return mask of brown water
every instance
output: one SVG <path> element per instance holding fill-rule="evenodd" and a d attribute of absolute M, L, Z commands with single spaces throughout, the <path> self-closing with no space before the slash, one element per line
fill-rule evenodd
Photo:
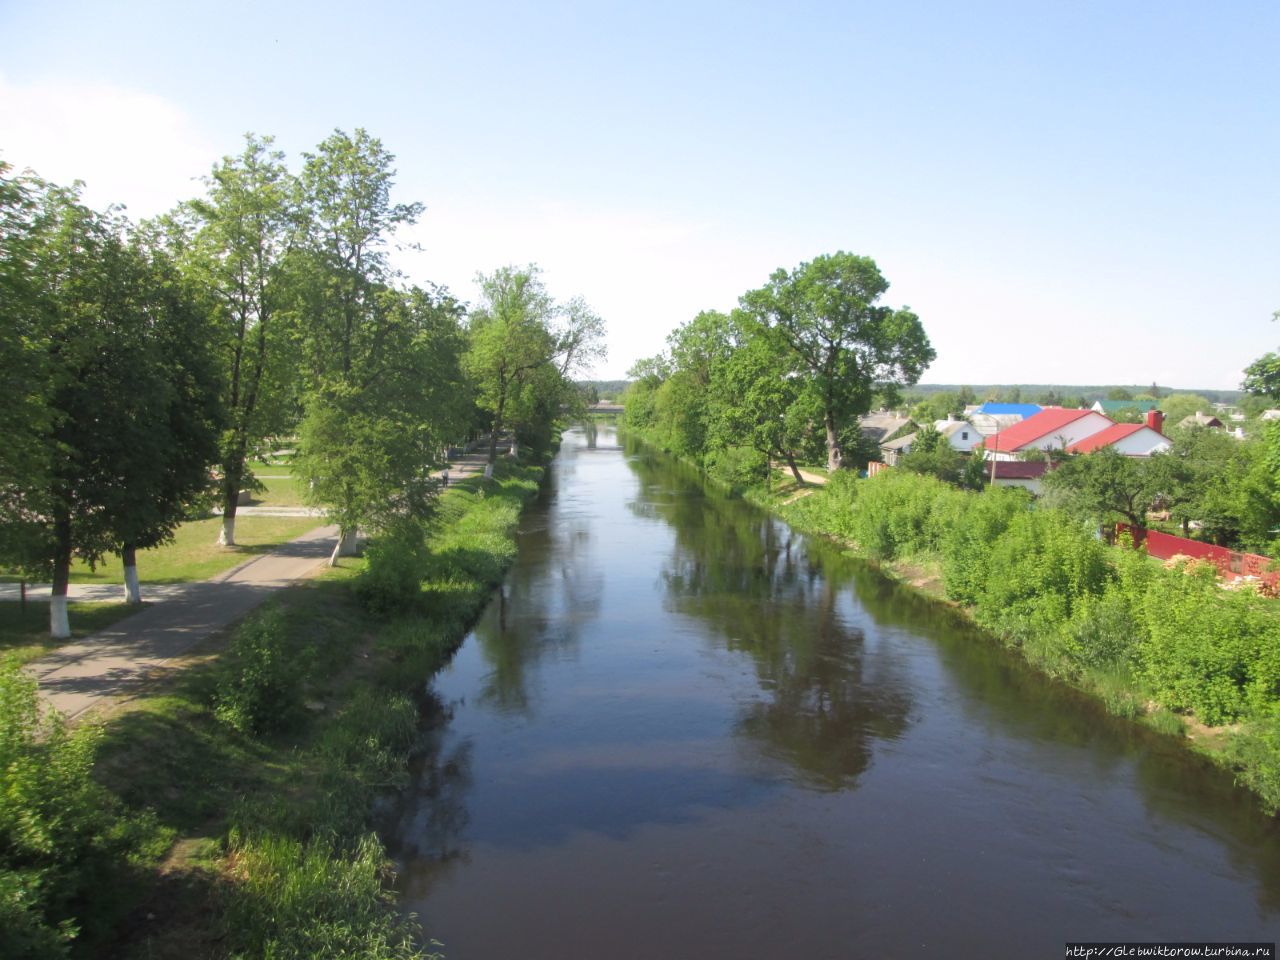
<path fill-rule="evenodd" d="M 801 536 L 756 509 L 705 490 L 691 472 L 639 449 L 620 447 L 611 428 L 570 431 L 542 498 L 522 521 L 519 558 L 487 614 L 433 686 L 449 714 L 417 770 L 393 838 L 404 900 L 453 960 L 601 958 L 1057 957 L 1066 940 L 1276 940 L 1280 929 L 1280 832 L 1227 777 L 1186 752 L 1033 675 L 958 619 L 827 545 Z"/>

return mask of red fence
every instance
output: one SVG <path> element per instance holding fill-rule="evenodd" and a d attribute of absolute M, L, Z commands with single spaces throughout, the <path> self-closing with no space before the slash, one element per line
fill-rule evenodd
<path fill-rule="evenodd" d="M 1226 548 L 1142 528 L 1136 528 L 1124 523 L 1117 523 L 1116 534 L 1127 533 L 1135 543 L 1145 545 L 1148 554 L 1158 559 L 1168 559 L 1176 555 L 1185 555 L 1196 559 L 1207 560 L 1215 564 L 1225 578 L 1255 577 L 1273 587 L 1280 583 L 1280 572 L 1267 571 L 1273 560 L 1263 556 L 1232 551 Z"/>

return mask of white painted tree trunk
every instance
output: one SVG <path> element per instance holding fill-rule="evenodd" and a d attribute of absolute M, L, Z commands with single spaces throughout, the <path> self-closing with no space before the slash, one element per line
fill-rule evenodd
<path fill-rule="evenodd" d="M 136 564 L 124 567 L 124 584 L 125 602 L 132 604 L 141 604 L 140 585 Z"/>
<path fill-rule="evenodd" d="M 509 451 L 509 457 L 514 460 L 518 459 L 518 444 L 513 434 Z"/>
<path fill-rule="evenodd" d="M 487 463 L 485 467 L 484 474 L 485 479 L 491 479 L 493 475 L 493 463 Z"/>
<path fill-rule="evenodd" d="M 235 546 L 235 516 L 230 517 L 224 516 L 218 540 L 218 544 L 222 546 Z"/>
<path fill-rule="evenodd" d="M 67 596 L 53 595 L 50 601 L 50 635 L 55 639 L 68 639 L 71 635 L 67 607 Z"/>
<path fill-rule="evenodd" d="M 336 566 L 339 557 L 356 555 L 358 544 L 358 529 L 354 529 L 347 531 L 341 531 L 337 543 L 329 561 L 329 566 Z"/>

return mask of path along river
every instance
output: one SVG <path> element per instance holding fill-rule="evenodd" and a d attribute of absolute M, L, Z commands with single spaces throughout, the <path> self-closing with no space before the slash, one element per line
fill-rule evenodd
<path fill-rule="evenodd" d="M 1275 941 L 1280 931 L 1280 830 L 1219 772 L 1175 746 L 1036 676 L 945 608 L 925 600 L 824 543 L 802 537 L 762 512 L 704 489 L 693 472 L 618 440 L 610 427 L 569 431 L 544 493 L 522 521 L 519 558 L 486 615 L 433 686 L 446 714 L 407 792 L 392 836 L 404 901 L 453 960 L 674 958 L 1057 957 L 1066 941 Z"/>

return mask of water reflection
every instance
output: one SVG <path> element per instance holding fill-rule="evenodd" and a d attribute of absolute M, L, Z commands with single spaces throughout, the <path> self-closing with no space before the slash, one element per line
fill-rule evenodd
<path fill-rule="evenodd" d="M 875 739 L 895 739 L 903 732 L 912 710 L 909 687 L 892 656 L 868 648 L 864 632 L 849 622 L 837 603 L 841 587 L 810 556 L 805 541 L 779 522 L 739 502 L 709 493 L 691 476 L 680 490 L 653 502 L 654 515 L 670 523 L 673 535 L 672 554 L 661 569 L 668 609 L 707 623 L 712 641 L 752 657 L 760 695 L 744 705 L 735 732 L 755 742 L 768 756 L 790 763 L 801 781 L 821 790 L 852 786 L 871 761 Z M 671 483 L 669 471 L 649 457 L 632 457 L 630 465 L 646 491 Z"/>
<path fill-rule="evenodd" d="M 1027 669 L 952 611 L 892 582 L 828 544 L 803 538 L 747 505 L 706 492 L 695 473 L 632 447 L 619 454 L 608 426 L 571 434 L 540 504 L 523 519 L 519 560 L 470 640 L 434 685 L 454 714 L 429 742 L 394 835 L 402 840 L 406 902 L 459 957 L 908 956 L 942 943 L 954 955 L 1038 955 L 1060 949 L 1064 939 L 1260 939 L 1280 913 L 1280 834 L 1219 771 Z"/>

